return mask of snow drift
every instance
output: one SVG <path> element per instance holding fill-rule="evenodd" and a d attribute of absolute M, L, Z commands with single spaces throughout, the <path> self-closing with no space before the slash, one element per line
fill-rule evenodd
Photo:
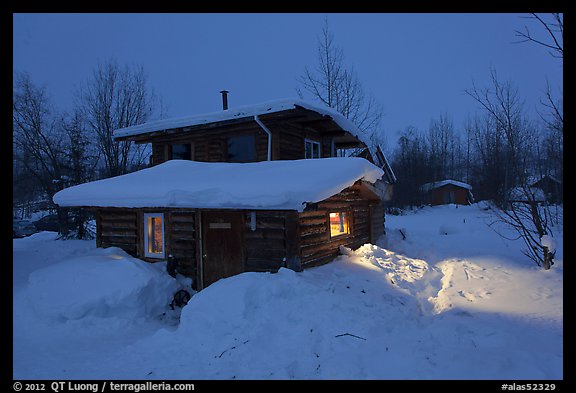
<path fill-rule="evenodd" d="M 60 320 L 71 320 L 80 319 L 88 316 L 103 317 L 117 316 L 123 318 L 155 317 L 165 312 L 175 292 L 181 288 L 180 283 L 166 273 L 166 263 L 150 264 L 130 256 L 120 249 L 114 247 L 105 249 L 97 249 L 88 255 L 69 259 L 35 271 L 30 274 L 25 294 L 37 313 L 45 317 Z"/>
<path fill-rule="evenodd" d="M 165 273 L 161 264 L 150 265 L 131 258 L 118 249 L 95 250 L 91 241 L 58 241 L 46 235 L 14 240 L 14 379 L 405 379 L 455 379 L 550 380 L 563 379 L 563 240 L 561 224 L 553 229 L 557 263 L 546 272 L 521 257 L 522 243 L 503 239 L 485 224 L 490 222 L 489 212 L 480 205 L 429 207 L 386 218 L 387 234 L 378 244 L 366 244 L 355 250 L 345 249 L 333 262 L 297 273 L 283 268 L 277 273 L 246 273 L 220 280 L 194 295 L 179 315 L 181 320 L 155 317 L 168 304 L 177 284 Z M 444 235 L 439 227 L 458 228 Z"/>

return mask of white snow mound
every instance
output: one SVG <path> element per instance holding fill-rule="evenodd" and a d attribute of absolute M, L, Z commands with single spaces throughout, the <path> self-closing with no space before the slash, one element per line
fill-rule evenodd
<path fill-rule="evenodd" d="M 165 263 L 157 263 L 151 264 L 132 257 L 119 248 L 112 247 L 105 249 L 98 249 L 85 256 L 71 258 L 45 268 L 34 271 L 29 278 L 25 293 L 36 312 L 42 316 L 59 320 L 69 320 L 80 319 L 88 316 L 133 318 L 158 316 L 164 312 L 171 301 L 175 292 L 181 288 L 179 282 L 167 274 Z"/>

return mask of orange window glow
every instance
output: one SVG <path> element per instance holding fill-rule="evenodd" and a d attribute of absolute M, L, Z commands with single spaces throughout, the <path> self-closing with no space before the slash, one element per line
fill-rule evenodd
<path fill-rule="evenodd" d="M 349 217 L 347 212 L 334 212 L 329 214 L 330 224 L 330 236 L 333 237 L 348 234 L 350 233 L 349 220 L 348 222 Z"/>
<path fill-rule="evenodd" d="M 144 241 L 145 245 L 145 256 L 156 258 L 164 258 L 164 236 L 163 213 L 148 213 L 144 215 L 145 235 Z"/>

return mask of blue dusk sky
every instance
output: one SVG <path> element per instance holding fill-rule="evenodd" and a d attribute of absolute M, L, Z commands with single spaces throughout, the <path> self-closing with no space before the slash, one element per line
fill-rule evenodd
<path fill-rule="evenodd" d="M 514 13 L 469 14 L 325 13 L 221 14 L 89 14 L 13 14 L 13 66 L 15 72 L 27 71 L 35 82 L 45 86 L 56 107 L 69 111 L 73 105 L 74 87 L 87 80 L 98 63 L 114 57 L 121 64 L 142 65 L 147 73 L 149 85 L 162 100 L 167 110 L 167 117 L 180 117 L 221 110 L 220 90 L 230 90 L 229 107 L 253 104 L 282 98 L 297 97 L 298 78 L 307 66 L 313 68 L 317 63 L 317 41 L 326 18 L 337 45 L 342 48 L 347 65 L 353 66 L 366 92 L 372 94 L 383 109 L 382 130 L 389 143 L 395 143 L 399 131 L 411 125 L 427 131 L 431 119 L 447 112 L 458 129 L 462 129 L 466 118 L 479 110 L 478 104 L 463 92 L 475 82 L 479 87 L 489 87 L 490 68 L 496 69 L 500 80 L 514 83 L 524 99 L 527 112 L 538 118 L 535 111 L 546 87 L 546 78 L 558 93 L 562 84 L 563 64 L 561 59 L 553 58 L 546 49 L 533 43 L 520 43 L 514 32 L 526 26 L 543 38 L 541 25 Z"/>

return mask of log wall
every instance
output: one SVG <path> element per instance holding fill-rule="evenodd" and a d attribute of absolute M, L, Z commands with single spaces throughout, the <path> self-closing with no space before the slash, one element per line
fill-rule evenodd
<path fill-rule="evenodd" d="M 156 165 L 170 159 L 170 150 L 168 147 L 172 144 L 192 144 L 192 156 L 195 161 L 208 162 L 228 162 L 228 153 L 227 149 L 229 137 L 247 135 L 251 134 L 255 136 L 255 145 L 256 157 L 255 161 L 263 161 L 267 160 L 268 138 L 267 134 L 256 124 L 248 123 L 241 127 L 236 127 L 229 130 L 225 129 L 221 130 L 216 129 L 209 132 L 192 132 L 188 133 L 184 132 L 165 136 L 155 139 L 152 143 L 153 156 L 152 157 L 152 165 Z"/>
<path fill-rule="evenodd" d="M 250 134 L 255 135 L 256 161 L 267 161 L 268 145 L 268 136 L 254 121 L 231 127 L 217 128 L 206 131 L 181 132 L 155 137 L 151 140 L 153 153 L 152 158 L 152 165 L 156 165 L 166 161 L 170 158 L 170 144 L 191 143 L 193 151 L 192 156 L 195 161 L 208 162 L 228 162 L 227 141 L 228 137 Z M 332 157 L 332 139 L 311 128 L 300 126 L 296 124 L 276 121 L 268 121 L 264 123 L 272 134 L 272 160 L 289 160 L 305 158 L 305 139 L 310 139 L 321 143 L 321 158 Z"/>
<path fill-rule="evenodd" d="M 371 219 L 371 204 L 376 203 L 363 197 L 358 188 L 350 187 L 325 200 L 307 207 L 304 212 L 299 214 L 300 237 L 300 256 L 303 267 L 314 266 L 328 262 L 339 255 L 339 246 L 343 245 L 353 249 L 372 241 L 373 223 Z M 349 215 L 350 234 L 331 237 L 329 225 L 329 212 L 346 211 Z"/>
<path fill-rule="evenodd" d="M 298 263 L 297 259 L 299 250 L 295 243 L 297 236 L 296 220 L 297 212 L 281 211 L 255 211 L 256 222 L 255 229 L 252 231 L 252 212 L 247 210 L 245 218 L 245 231 L 244 236 L 245 258 L 246 271 L 276 271 L 281 267 L 289 266 L 294 263 Z"/>
<path fill-rule="evenodd" d="M 166 258 L 170 253 L 177 259 L 179 272 L 190 277 L 196 278 L 197 268 L 197 247 L 196 242 L 198 229 L 194 210 L 180 209 L 140 209 L 118 208 L 99 208 L 96 213 L 97 229 L 96 243 L 99 248 L 118 247 L 135 257 L 151 262 L 159 261 L 159 259 L 144 257 L 143 215 L 147 212 L 159 212 L 164 213 L 164 235 Z"/>
<path fill-rule="evenodd" d="M 140 254 L 139 243 L 139 234 L 138 215 L 136 210 L 132 209 L 107 208 L 105 209 L 99 209 L 96 214 L 97 234 L 96 241 L 97 247 L 117 247 L 121 248 L 129 254 L 136 257 Z"/>

